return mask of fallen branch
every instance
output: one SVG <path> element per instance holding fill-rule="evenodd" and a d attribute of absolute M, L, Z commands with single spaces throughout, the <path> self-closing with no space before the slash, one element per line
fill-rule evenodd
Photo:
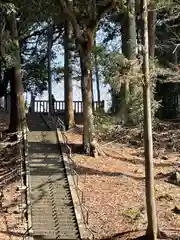
<path fill-rule="evenodd" d="M 119 141 L 119 139 L 115 139 L 115 140 L 109 142 L 102 145 L 103 147 L 108 145 Z"/>

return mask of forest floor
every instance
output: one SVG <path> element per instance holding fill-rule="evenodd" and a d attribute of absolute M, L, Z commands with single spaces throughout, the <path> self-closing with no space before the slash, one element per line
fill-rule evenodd
<path fill-rule="evenodd" d="M 21 214 L 20 209 L 21 204 L 24 204 L 24 196 L 20 193 L 19 188 L 21 186 L 20 171 L 20 165 L 21 159 L 19 153 L 19 149 L 17 145 L 11 146 L 5 146 L 4 140 L 2 137 L 0 141 L 1 142 L 0 147 L 0 240 L 22 240 L 27 228 L 27 225 L 24 214 Z M 0 116 L 0 132 L 4 131 L 7 127 L 8 120 L 6 116 Z"/>
<path fill-rule="evenodd" d="M 68 139 L 68 143 L 72 148 L 72 158 L 76 164 L 76 170 L 79 175 L 79 185 L 83 192 L 85 205 L 89 210 L 89 227 L 92 229 L 95 239 L 134 239 L 143 234 L 147 225 L 147 221 L 145 203 L 145 189 L 144 166 L 142 131 L 138 128 L 125 128 L 121 127 L 111 128 L 106 128 L 105 133 L 99 135 L 99 139 L 100 145 L 106 154 L 106 157 L 93 158 L 82 155 L 82 128 L 78 126 L 74 129 L 65 133 Z M 153 135 L 154 143 L 154 159 L 155 187 L 158 217 L 160 229 L 173 239 L 178 239 L 177 236 L 180 236 L 180 189 L 176 182 L 170 184 L 168 180 L 172 172 L 178 172 L 180 160 L 180 123 L 171 123 L 161 122 L 156 124 Z M 0 148 L 0 157 L 1 161 L 0 168 L 0 240 L 18 240 L 23 239 L 23 235 L 26 229 L 26 225 L 25 218 L 21 219 L 19 208 L 21 201 L 21 195 L 18 188 L 21 184 L 19 174 L 19 158 L 15 148 L 10 150 Z M 0 131 L 7 127 L 7 118 L 0 122 Z"/>
<path fill-rule="evenodd" d="M 106 157 L 93 158 L 82 155 L 82 127 L 77 127 L 65 133 L 67 137 L 68 143 L 72 150 L 72 158 L 76 164 L 76 171 L 79 176 L 79 187 L 83 192 L 85 205 L 89 211 L 89 227 L 93 232 L 95 239 L 135 239 L 141 235 L 143 235 L 147 225 L 146 209 L 145 204 L 145 179 L 144 168 L 143 145 L 143 139 L 140 128 L 121 128 L 121 127 L 106 129 L 106 133 L 101 135 L 101 140 L 100 145 L 106 154 Z M 180 124 L 176 123 L 170 123 L 160 122 L 156 124 L 156 128 L 153 134 L 154 142 L 154 161 L 155 189 L 157 208 L 158 220 L 160 229 L 168 235 L 170 239 L 179 239 L 180 235 L 180 186 L 177 185 L 180 183 L 180 176 L 178 162 L 180 165 Z M 168 182 L 170 178 L 173 178 L 174 174 L 179 177 L 173 182 Z"/>

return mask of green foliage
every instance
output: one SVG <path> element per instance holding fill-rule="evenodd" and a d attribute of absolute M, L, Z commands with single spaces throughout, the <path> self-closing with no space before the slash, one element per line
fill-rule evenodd
<path fill-rule="evenodd" d="M 129 101 L 129 107 L 130 105 L 129 112 L 129 117 L 132 123 L 135 124 L 135 125 L 143 122 L 143 93 L 142 86 L 133 86 L 130 94 Z M 151 103 L 151 107 L 152 117 L 154 121 L 155 114 L 158 109 L 160 106 L 160 102 L 158 102 L 154 99 L 155 91 L 156 83 L 152 84 L 152 90 Z"/>
<path fill-rule="evenodd" d="M 130 84 L 130 89 L 128 105 L 129 111 L 129 119 L 133 124 L 137 124 L 143 121 L 143 88 L 142 61 L 141 56 L 139 59 L 131 61 L 127 59 L 121 54 L 117 52 L 113 52 L 106 55 L 104 62 L 104 69 L 105 83 L 110 85 L 113 90 L 120 96 L 121 103 L 120 104 L 120 110 L 117 115 L 117 119 L 121 120 L 121 116 L 123 113 L 123 107 L 125 102 L 124 95 L 123 86 L 127 80 Z M 157 61 L 151 61 L 150 68 L 150 75 L 152 90 L 152 113 L 153 117 L 155 113 L 159 106 L 159 103 L 153 99 L 155 89 L 156 79 L 159 72 L 160 68 Z"/>
<path fill-rule="evenodd" d="M 126 218 L 130 220 L 130 222 L 133 222 L 139 220 L 142 216 L 141 217 L 142 214 L 140 209 L 133 208 L 130 208 L 126 209 L 123 213 L 123 214 Z"/>
<path fill-rule="evenodd" d="M 96 111 L 94 117 L 94 122 L 96 134 L 100 139 L 102 135 L 106 132 L 110 125 L 112 125 L 112 118 L 111 116 L 107 114 L 102 111 Z"/>
<path fill-rule="evenodd" d="M 26 91 L 33 91 L 34 95 L 35 94 L 39 93 L 42 94 L 44 90 L 47 90 L 48 74 L 48 71 L 46 66 L 44 62 L 44 64 L 40 64 L 35 62 L 31 63 L 27 63 L 25 66 L 25 69 L 23 77 L 24 89 Z"/>
<path fill-rule="evenodd" d="M 102 63 L 104 66 L 103 73 L 105 78 L 105 82 L 106 84 L 110 84 L 111 87 L 116 90 L 117 93 L 120 92 L 121 87 L 123 82 L 124 82 L 126 77 L 125 75 L 127 72 L 128 76 L 130 76 L 129 72 L 130 68 L 130 63 L 123 55 L 118 52 L 109 52 L 111 53 L 107 53 L 103 63 Z"/>
<path fill-rule="evenodd" d="M 28 59 L 23 66 L 23 76 L 24 90 L 27 91 L 32 91 L 35 95 L 38 94 L 43 94 L 44 91 L 47 90 L 48 86 L 48 72 L 47 59 L 45 58 L 38 58 L 38 56 L 40 55 L 36 54 L 36 59 L 34 55 L 34 57 L 32 60 Z M 55 66 L 53 66 L 51 70 L 51 71 L 53 78 L 54 81 L 59 82 L 60 80 L 59 76 L 60 76 L 59 70 L 60 69 Z"/>
<path fill-rule="evenodd" d="M 172 0 L 151 0 L 151 3 L 155 4 L 157 10 L 158 9 L 167 8 L 165 9 L 171 8 L 177 5 L 176 1 Z"/>
<path fill-rule="evenodd" d="M 11 37 L 11 34 L 8 28 L 7 29 L 7 24 L 9 20 L 9 19 L 12 15 L 12 14 L 16 13 L 16 7 L 11 3 L 0 3 L 0 27 L 1 43 L 0 49 L 1 53 L 0 55 L 0 59 L 2 63 L 2 69 L 4 69 L 14 64 L 16 61 L 14 54 L 17 48 L 17 46 L 14 42 Z"/>
<path fill-rule="evenodd" d="M 99 58 L 103 58 L 104 56 L 104 54 L 106 50 L 104 45 L 102 45 L 98 44 L 98 46 L 96 43 L 96 47 L 93 47 L 92 52 L 94 55 L 96 53 Z"/>
<path fill-rule="evenodd" d="M 10 1 L 10 3 L 0 3 L 0 19 L 1 41 L 1 52 L 0 56 L 1 64 L 1 69 L 3 73 L 7 68 L 11 68 L 14 64 L 16 62 L 16 58 L 15 54 L 17 46 L 17 41 L 14 45 L 11 34 L 11 27 L 9 19 L 10 16 L 15 13 L 17 14 L 17 18 L 19 37 L 20 46 L 21 52 L 21 63 L 22 75 L 25 91 L 29 91 L 32 90 L 36 93 L 41 93 L 47 89 L 47 21 L 53 18 L 55 22 L 58 15 L 59 17 L 59 13 L 53 2 L 53 1 L 44 2 L 40 0 L 36 1 L 19 0 L 15 1 Z M 58 20 L 58 33 L 57 28 L 54 23 L 53 35 L 55 39 L 54 42 L 58 39 L 58 35 L 61 31 L 60 25 Z M 52 67 L 53 80 L 59 81 L 59 76 L 57 72 L 57 66 Z M 54 50 L 52 58 L 52 62 L 56 56 L 55 57 L 55 52 Z"/>

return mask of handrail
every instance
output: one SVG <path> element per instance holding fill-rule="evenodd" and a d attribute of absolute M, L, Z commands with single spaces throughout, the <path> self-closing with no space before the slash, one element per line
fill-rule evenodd
<path fill-rule="evenodd" d="M 56 129 L 61 129 L 61 133 L 63 138 L 63 140 L 68 151 L 67 153 L 69 160 L 71 160 L 72 163 L 75 167 L 76 165 L 76 164 L 72 158 L 72 151 L 69 145 L 67 144 L 68 140 L 65 134 L 64 135 L 65 129 L 65 127 L 63 122 L 57 115 L 57 118 L 54 118 L 48 111 L 48 118 L 56 127 Z M 74 168 L 70 168 L 71 173 L 74 172 L 74 173 L 77 177 L 77 183 L 74 181 L 75 186 L 77 191 L 81 192 L 82 194 L 80 203 L 81 207 L 82 208 L 84 209 L 86 213 L 86 217 L 83 216 L 84 220 L 84 224 L 85 224 L 87 230 L 91 233 L 92 237 L 92 239 L 95 239 L 94 235 L 92 231 L 89 227 L 88 225 L 89 221 L 89 210 L 84 204 L 83 192 L 78 185 L 79 182 L 78 177 L 79 179 L 79 174 L 76 172 Z M 80 201 L 80 198 L 79 199 Z"/>
<path fill-rule="evenodd" d="M 21 180 L 20 185 L 18 188 L 21 194 L 21 198 L 20 203 L 18 203 L 19 208 L 21 215 L 21 223 L 23 223 L 24 217 L 25 215 L 27 218 L 27 224 L 27 228 L 24 234 L 24 236 L 29 236 L 31 229 L 31 220 L 28 221 L 30 218 L 28 209 L 29 209 L 30 202 L 29 195 L 29 182 L 27 178 L 27 172 L 28 166 L 27 159 L 28 155 L 27 136 L 27 127 L 22 124 L 21 125 L 19 131 L 13 133 L 9 133 L 4 136 L 3 143 L 3 147 L 8 147 L 6 146 L 14 147 L 16 146 L 18 150 L 18 160 L 20 164 L 20 167 L 18 171 Z M 8 179 L 4 178 L 0 185 L 0 189 L 3 188 L 3 187 L 7 180 Z M 17 140 L 16 141 L 12 141 L 12 137 L 16 135 L 17 136 Z M 3 114 L 7 114 L 7 112 Z M 27 214 L 24 213 L 26 212 Z"/>
<path fill-rule="evenodd" d="M 48 113 L 49 105 L 49 101 L 47 100 L 34 100 L 33 105 L 33 111 L 36 112 L 44 112 Z M 83 101 L 73 101 L 74 111 L 76 113 L 82 113 L 83 111 Z M 54 102 L 54 107 L 55 105 L 56 109 L 55 111 L 65 111 L 65 101 L 61 100 L 58 100 Z M 104 100 L 99 103 L 98 101 L 94 101 L 93 103 L 95 111 L 98 107 L 104 108 Z"/>

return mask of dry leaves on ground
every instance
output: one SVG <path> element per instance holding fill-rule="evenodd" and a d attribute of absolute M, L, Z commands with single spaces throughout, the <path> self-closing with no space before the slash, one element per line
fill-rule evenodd
<path fill-rule="evenodd" d="M 89 225 L 93 232 L 96 239 L 110 239 L 111 236 L 133 231 L 133 234 L 127 234 L 124 236 L 113 238 L 114 239 L 129 239 L 140 235 L 142 230 L 146 229 L 147 221 L 145 203 L 144 160 L 142 147 L 132 147 L 119 143 L 106 144 L 104 141 L 101 145 L 109 156 L 105 158 L 100 157 L 95 159 L 77 153 L 78 145 L 82 144 L 82 138 L 81 131 L 74 131 L 76 132 L 70 131 L 66 133 L 69 145 L 72 145 L 72 157 L 77 166 L 76 170 L 79 175 L 80 182 L 80 186 L 83 190 L 86 206 L 89 210 Z M 155 186 L 158 216 L 160 228 L 169 235 L 173 235 L 180 236 L 180 214 L 175 213 L 173 210 L 175 206 L 179 206 L 180 198 L 179 187 L 175 185 L 165 182 L 165 174 L 175 170 L 180 154 L 171 152 L 163 151 L 154 158 L 155 167 L 154 171 L 156 178 L 156 182 Z M 138 230 L 137 234 L 134 230 Z"/>
<path fill-rule="evenodd" d="M 12 147 L 13 146 L 6 146 L 1 145 L 0 148 L 0 240 L 22 240 L 27 229 L 27 225 L 26 221 L 25 216 L 20 213 L 20 206 L 24 203 L 25 199 L 19 190 L 20 185 L 21 187 L 20 170 L 20 157 L 18 153 L 18 149 L 16 145 Z M 0 121 L 0 131 L 7 129 L 7 125 L 6 116 Z"/>
<path fill-rule="evenodd" d="M 2 207 L 0 210 L 0 239 L 3 240 L 10 240 L 8 239 L 15 240 L 22 240 L 26 230 L 26 222 L 24 217 L 22 218 L 19 208 L 21 200 L 21 196 L 19 191 L 17 191 L 20 182 L 10 183 L 9 185 L 4 187 L 3 192 Z"/>

